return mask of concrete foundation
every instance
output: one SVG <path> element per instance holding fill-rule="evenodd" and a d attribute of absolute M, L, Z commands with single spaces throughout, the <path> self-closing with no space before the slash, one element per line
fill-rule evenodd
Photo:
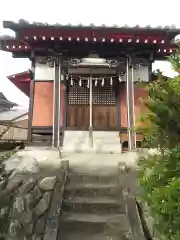
<path fill-rule="evenodd" d="M 28 170 L 28 159 L 33 158 L 37 161 L 40 168 L 45 168 L 49 170 L 59 168 L 62 160 L 69 160 L 70 168 L 78 172 L 87 172 L 90 174 L 106 174 L 115 172 L 117 169 L 118 162 L 125 162 L 129 166 L 136 168 L 137 164 L 136 165 L 137 160 L 141 153 L 135 152 L 129 152 L 121 154 L 111 154 L 105 153 L 99 154 L 91 152 L 92 153 L 75 153 L 71 152 L 67 153 L 62 153 L 62 157 L 60 159 L 58 150 L 46 147 L 28 147 L 23 150 L 18 151 L 18 152 L 6 161 L 6 165 L 9 170 L 16 168 L 23 163 L 27 162 L 26 166 Z"/>
<path fill-rule="evenodd" d="M 118 132 L 98 131 L 94 131 L 93 134 L 92 138 L 93 146 L 91 145 L 91 141 L 89 137 L 89 132 L 87 131 L 65 131 L 64 137 L 63 148 L 63 152 L 68 153 L 68 152 L 81 153 L 107 153 L 112 154 L 117 153 L 117 154 L 122 152 L 122 150 L 120 142 L 119 134 Z"/>

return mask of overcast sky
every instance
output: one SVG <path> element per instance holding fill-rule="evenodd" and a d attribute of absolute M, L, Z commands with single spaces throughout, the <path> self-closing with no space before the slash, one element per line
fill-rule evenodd
<path fill-rule="evenodd" d="M 99 25 L 103 24 L 107 25 L 111 25 L 115 24 L 120 25 L 127 24 L 132 26 L 137 25 L 143 26 L 150 25 L 154 27 L 160 25 L 164 26 L 171 25 L 175 25 L 180 28 L 179 14 L 180 4 L 180 0 L 153 0 L 149 1 L 145 0 L 113 0 L 109 1 L 101 0 L 92 0 L 88 1 L 84 0 L 50 0 L 52 1 L 36 0 L 27 1 L 21 0 L 7 0 L 1 2 L 0 13 L 0 34 L 14 34 L 10 31 L 4 30 L 2 27 L 2 20 L 10 20 L 17 21 L 20 19 L 25 19 L 29 21 L 39 21 L 51 23 L 60 23 L 64 24 L 68 23 L 77 24 L 81 23 L 84 24 L 88 24 L 93 23 Z M 0 51 L 0 91 L 2 91 L 8 99 L 17 103 L 23 106 L 28 106 L 28 98 L 15 87 L 5 76 L 27 70 L 30 66 L 30 61 L 23 59 L 13 59 L 10 53 L 7 53 Z M 157 62 L 153 65 L 153 69 L 161 68 L 165 75 L 171 76 L 174 74 L 169 64 L 164 62 Z"/>

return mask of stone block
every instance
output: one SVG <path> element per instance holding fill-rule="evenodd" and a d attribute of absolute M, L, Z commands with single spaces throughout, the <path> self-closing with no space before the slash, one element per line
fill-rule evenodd
<path fill-rule="evenodd" d="M 55 176 L 51 177 L 46 177 L 42 179 L 39 183 L 39 187 L 41 190 L 48 191 L 53 190 L 56 182 L 57 181 L 57 177 Z"/>
<path fill-rule="evenodd" d="M 49 209 L 51 200 L 52 193 L 50 192 L 46 192 L 44 193 L 42 198 L 38 204 L 35 209 L 35 214 L 38 218 L 39 217 Z"/>

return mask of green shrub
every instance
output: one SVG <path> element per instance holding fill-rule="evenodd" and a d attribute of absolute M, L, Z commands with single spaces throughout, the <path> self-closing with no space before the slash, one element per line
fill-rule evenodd
<path fill-rule="evenodd" d="M 168 81 L 157 81 L 148 85 L 149 97 L 144 103 L 146 105 L 147 109 L 146 113 L 142 116 L 141 121 L 145 122 L 147 127 L 144 127 L 140 129 L 144 133 L 146 141 L 151 145 L 155 147 L 159 146 L 159 147 L 164 149 L 166 148 L 170 149 L 175 147 L 176 145 L 180 143 L 180 84 L 180 76 L 173 79 L 169 79 Z"/>
<path fill-rule="evenodd" d="M 162 76 L 160 76 L 158 81 L 152 83 L 148 85 L 149 93 L 149 98 L 145 103 L 147 107 L 147 112 L 145 116 L 143 116 L 142 120 L 148 123 L 146 128 L 143 129 L 145 136 L 147 146 L 158 148 L 159 152 L 158 154 L 150 155 L 139 160 L 140 178 L 140 183 L 142 191 L 140 195 L 141 200 L 147 203 L 150 211 L 150 213 L 154 220 L 154 226 L 157 232 L 161 235 L 161 239 L 170 240 L 180 240 L 180 75 L 172 79 L 164 80 Z M 180 50 L 175 55 L 169 58 L 173 65 L 174 69 L 178 70 L 178 74 L 180 67 L 179 61 L 176 65 L 176 61 L 180 60 Z"/>
<path fill-rule="evenodd" d="M 143 188 L 141 194 L 141 200 L 147 203 L 150 209 L 150 213 L 153 217 L 155 222 L 155 228 L 165 239 L 170 240 L 180 239 L 180 221 L 180 158 L 180 148 L 177 148 L 170 151 L 166 151 L 166 153 L 157 155 L 149 156 L 147 159 L 143 158 L 139 161 L 140 169 L 140 184 Z"/>

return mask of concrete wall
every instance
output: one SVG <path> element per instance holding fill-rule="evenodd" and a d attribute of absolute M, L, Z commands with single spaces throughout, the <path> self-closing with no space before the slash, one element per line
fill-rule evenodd
<path fill-rule="evenodd" d="M 37 62 L 36 61 L 35 70 L 35 80 L 38 81 L 46 81 L 53 80 L 54 78 L 54 68 L 52 68 L 48 66 L 45 64 L 40 64 Z"/>
<path fill-rule="evenodd" d="M 135 82 L 138 81 L 148 82 L 149 80 L 149 70 L 148 66 L 140 66 L 142 67 L 133 70 L 134 80 Z M 129 69 L 129 79 L 131 80 L 132 78 L 131 69 Z"/>

